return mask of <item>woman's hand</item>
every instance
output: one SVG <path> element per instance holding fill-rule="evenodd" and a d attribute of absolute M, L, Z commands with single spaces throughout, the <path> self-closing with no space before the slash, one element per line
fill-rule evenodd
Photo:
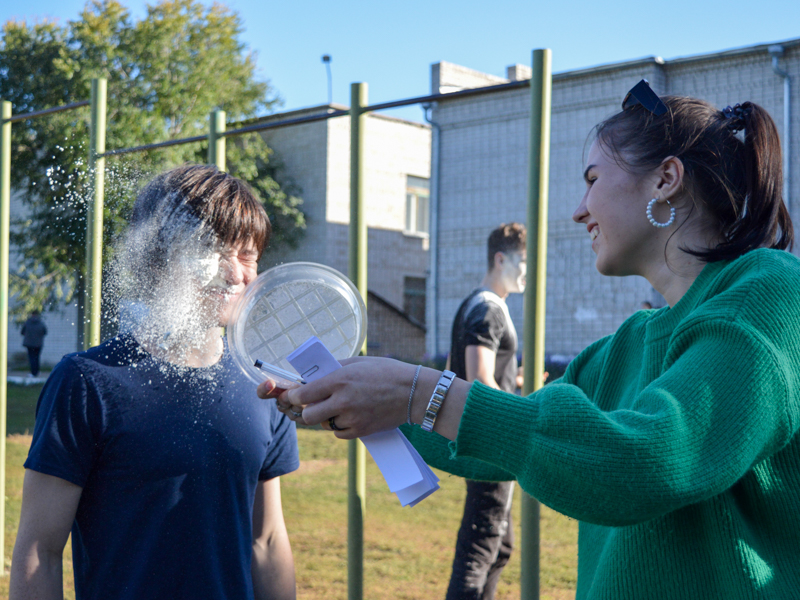
<path fill-rule="evenodd" d="M 337 437 L 344 439 L 361 437 L 374 433 L 393 429 L 406 421 L 408 399 L 416 366 L 390 359 L 369 357 L 360 357 L 342 361 L 342 368 L 316 381 L 287 390 L 276 387 L 275 381 L 267 380 L 258 386 L 257 393 L 261 398 L 277 398 L 278 409 L 292 419 L 310 425 L 322 424 L 325 429 L 334 429 Z M 421 402 L 419 393 L 415 393 L 415 400 Z"/>

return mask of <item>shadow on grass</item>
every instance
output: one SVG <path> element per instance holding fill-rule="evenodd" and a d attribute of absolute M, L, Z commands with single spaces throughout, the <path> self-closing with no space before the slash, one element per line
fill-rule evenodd
<path fill-rule="evenodd" d="M 29 385 L 21 385 L 10 383 L 7 386 L 7 434 L 29 434 L 33 432 L 36 406 L 43 384 Z"/>

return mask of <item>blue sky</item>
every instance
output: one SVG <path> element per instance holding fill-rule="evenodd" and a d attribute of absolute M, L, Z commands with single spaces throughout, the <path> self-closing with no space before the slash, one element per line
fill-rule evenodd
<path fill-rule="evenodd" d="M 258 55 L 259 77 L 268 79 L 284 100 L 283 111 L 327 102 L 327 75 L 320 56 L 328 54 L 332 56 L 333 102 L 348 104 L 350 82 L 368 82 L 370 104 L 429 94 L 430 65 L 444 60 L 503 77 L 506 65 L 530 63 L 533 48 L 552 48 L 554 73 L 656 55 L 666 59 L 714 52 L 756 44 L 800 38 L 800 2 L 793 0 L 746 2 L 742 0 L 707 2 L 700 0 L 671 0 L 664 2 L 609 2 L 564 0 L 552 2 L 493 0 L 369 2 L 363 0 L 317 1 L 228 0 L 224 3 L 241 15 L 245 28 L 242 39 Z M 21 2 L 3 1 L 0 18 L 32 20 L 48 18 L 64 22 L 77 19 L 85 0 L 32 0 Z M 144 15 L 147 2 L 140 0 L 121 0 L 138 19 Z M 421 120 L 422 112 L 415 106 L 390 112 L 399 117 Z"/>

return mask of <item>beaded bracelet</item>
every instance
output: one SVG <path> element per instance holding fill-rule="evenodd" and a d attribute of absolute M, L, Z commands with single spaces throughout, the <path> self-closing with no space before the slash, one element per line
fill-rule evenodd
<path fill-rule="evenodd" d="M 412 425 L 411 416 L 411 412 L 412 402 L 417 382 L 422 366 L 418 365 L 416 369 L 415 375 L 412 384 L 407 407 L 407 424 Z"/>

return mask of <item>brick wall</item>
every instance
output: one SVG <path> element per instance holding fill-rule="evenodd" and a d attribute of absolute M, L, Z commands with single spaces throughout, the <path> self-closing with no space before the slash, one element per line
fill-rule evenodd
<path fill-rule="evenodd" d="M 371 115 L 366 118 L 365 141 L 365 174 L 366 216 L 368 227 L 368 287 L 396 306 L 402 306 L 404 276 L 426 277 L 428 265 L 428 237 L 403 233 L 405 222 L 406 177 L 410 175 L 428 179 L 430 175 L 430 130 L 428 126 L 379 115 Z M 308 231 L 297 250 L 285 249 L 267 254 L 262 261 L 264 269 L 273 264 L 302 260 L 324 263 L 346 274 L 348 270 L 348 232 L 350 197 L 350 119 L 345 116 L 321 122 L 264 132 L 264 138 L 280 157 L 284 166 L 282 173 L 291 178 L 302 188 L 303 208 L 308 218 Z"/>
<path fill-rule="evenodd" d="M 554 75 L 552 98 L 546 334 L 546 353 L 574 355 L 589 343 L 612 332 L 654 292 L 642 277 L 612 278 L 599 276 L 594 267 L 595 258 L 584 228 L 570 219 L 585 190 L 581 175 L 593 125 L 618 111 L 624 94 L 641 78 L 647 78 L 657 93 L 689 95 L 703 98 L 721 107 L 750 99 L 764 106 L 783 130 L 783 82 L 773 71 L 766 45 L 723 53 L 669 61 L 653 58 Z M 530 92 L 527 88 L 489 93 L 473 97 L 440 101 L 431 114 L 440 127 L 439 250 L 437 298 L 438 323 L 428 323 L 428 347 L 446 351 L 452 319 L 462 298 L 479 283 L 485 268 L 485 244 L 489 231 L 499 223 L 515 220 L 524 221 L 526 217 Z M 787 43 L 779 65 L 793 77 L 791 200 L 800 195 L 800 135 L 800 92 L 800 40 Z M 433 93 L 438 81 L 457 81 L 462 71 L 447 62 L 432 66 Z M 518 330 L 522 331 L 522 298 L 513 294 L 507 303 Z M 499 77 L 487 82 L 470 72 L 478 87 L 503 82 Z M 506 71 L 512 80 L 523 77 L 525 71 L 515 66 Z M 797 200 L 790 207 L 795 219 L 800 216 Z"/>
<path fill-rule="evenodd" d="M 425 349 L 425 329 L 419 325 L 412 322 L 405 313 L 396 306 L 370 291 L 367 303 L 368 325 L 367 352 L 369 356 L 387 356 L 411 362 L 422 362 Z"/>
<path fill-rule="evenodd" d="M 365 129 L 365 178 L 366 218 L 368 226 L 368 288 L 381 299 L 368 304 L 370 353 L 420 360 L 424 351 L 425 332 L 397 314 L 403 303 L 403 287 L 405 276 L 426 277 L 428 269 L 428 236 L 404 233 L 405 221 L 406 179 L 409 175 L 428 179 L 430 175 L 430 130 L 428 126 L 379 115 L 367 115 Z M 350 119 L 346 116 L 327 121 L 264 132 L 264 138 L 280 157 L 283 167 L 281 174 L 289 177 L 302 188 L 303 208 L 307 215 L 308 229 L 297 250 L 284 249 L 266 254 L 262 261 L 262 268 L 285 262 L 310 261 L 326 264 L 347 275 L 348 269 L 350 186 Z M 307 113 L 328 109 L 321 107 L 297 113 Z"/>

